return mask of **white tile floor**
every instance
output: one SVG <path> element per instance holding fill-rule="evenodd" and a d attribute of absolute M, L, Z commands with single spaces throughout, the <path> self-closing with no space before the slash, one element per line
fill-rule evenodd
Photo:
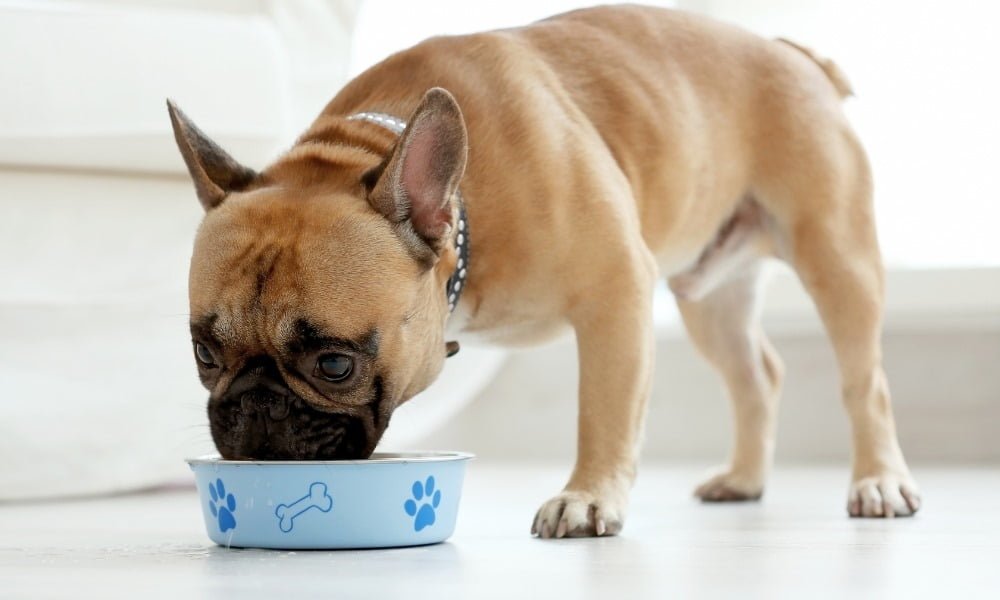
<path fill-rule="evenodd" d="M 892 521 L 848 520 L 843 513 L 847 469 L 816 467 L 778 470 L 762 504 L 700 505 L 687 496 L 699 472 L 687 468 L 644 466 L 635 490 L 630 518 L 622 536 L 597 540 L 539 541 L 527 536 L 535 506 L 560 485 L 565 469 L 472 463 L 456 535 L 446 544 L 420 548 L 347 552 L 230 550 L 212 545 L 205 536 L 195 493 L 188 490 L 144 494 L 110 499 L 0 506 L 0 598 L 148 598 L 244 600 L 254 598 L 420 598 L 428 600 L 455 598 L 598 598 L 612 600 L 639 598 L 1000 598 L 1000 469 L 916 469 L 927 503 L 917 518 Z"/>

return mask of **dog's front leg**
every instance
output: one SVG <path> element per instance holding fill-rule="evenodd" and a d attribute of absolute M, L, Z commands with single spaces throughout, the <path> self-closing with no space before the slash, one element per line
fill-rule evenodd
<path fill-rule="evenodd" d="M 614 272 L 604 277 L 600 287 L 579 300 L 571 320 L 576 334 L 580 369 L 578 450 L 576 464 L 569 481 L 562 492 L 542 505 L 535 517 L 531 532 L 543 538 L 615 535 L 622 527 L 630 488 L 634 479 L 646 405 L 650 390 L 654 350 L 651 300 L 656 268 L 644 247 L 629 254 L 627 260 L 613 262 Z"/>

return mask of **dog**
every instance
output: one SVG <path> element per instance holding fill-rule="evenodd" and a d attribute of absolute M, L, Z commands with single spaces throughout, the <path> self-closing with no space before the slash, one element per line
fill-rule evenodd
<path fill-rule="evenodd" d="M 196 236 L 190 272 L 191 335 L 201 381 L 210 393 L 208 411 L 213 438 L 222 456 L 231 459 L 344 459 L 370 456 L 396 408 L 429 386 L 464 336 L 510 345 L 537 343 L 571 330 L 576 336 L 580 365 L 578 454 L 566 487 L 539 508 L 530 531 L 541 538 L 615 535 L 621 530 L 635 472 L 654 359 L 651 300 L 658 277 L 666 277 L 693 343 L 725 380 L 736 423 L 731 461 L 695 491 L 705 502 L 760 499 L 771 462 L 783 365 L 759 324 L 761 263 L 779 259 L 793 267 L 817 307 L 838 359 L 843 399 L 853 430 L 853 470 L 847 505 L 851 517 L 888 517 L 914 514 L 922 502 L 898 444 L 880 346 L 883 271 L 874 223 L 870 169 L 861 144 L 840 109 L 851 88 L 838 66 L 805 47 L 760 36 L 693 14 L 637 5 L 580 9 L 520 28 L 427 40 L 378 64 L 347 84 L 287 152 L 260 173 L 238 163 L 168 101 L 175 137 L 206 213 Z"/>

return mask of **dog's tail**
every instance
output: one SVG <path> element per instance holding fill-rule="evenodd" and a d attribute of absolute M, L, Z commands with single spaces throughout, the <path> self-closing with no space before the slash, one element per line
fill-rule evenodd
<path fill-rule="evenodd" d="M 776 38 L 776 41 L 783 43 L 803 53 L 821 68 L 839 94 L 842 99 L 854 94 L 852 87 L 845 73 L 832 60 L 821 55 L 809 48 L 787 39 L 783 38 Z"/>

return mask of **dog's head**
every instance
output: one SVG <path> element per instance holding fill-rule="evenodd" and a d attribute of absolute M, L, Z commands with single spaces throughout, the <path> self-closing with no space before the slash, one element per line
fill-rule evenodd
<path fill-rule="evenodd" d="M 457 103 L 444 89 L 429 90 L 397 141 L 389 132 L 361 132 L 385 139 L 383 155 L 349 146 L 301 144 L 260 174 L 240 165 L 200 131 L 176 107 L 168 103 L 177 142 L 206 213 L 195 240 L 189 283 L 193 351 L 201 381 L 210 392 L 208 412 L 214 443 L 225 458 L 284 459 L 366 458 L 386 429 L 392 410 L 429 385 L 442 368 L 446 350 L 442 331 L 449 310 L 444 287 L 458 259 L 452 243 L 457 213 L 454 197 L 467 160 L 466 130 Z"/>

